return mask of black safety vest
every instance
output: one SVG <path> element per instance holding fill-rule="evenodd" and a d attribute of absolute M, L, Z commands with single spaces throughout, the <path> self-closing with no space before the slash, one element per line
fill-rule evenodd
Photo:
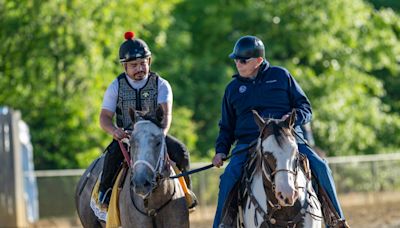
<path fill-rule="evenodd" d="M 155 72 L 150 72 L 145 86 L 140 89 L 134 89 L 129 83 L 124 73 L 118 76 L 118 97 L 116 111 L 116 121 L 118 127 L 126 129 L 130 129 L 132 125 L 131 124 L 132 122 L 129 116 L 129 108 L 131 108 L 140 111 L 148 111 L 150 115 L 155 115 L 155 110 L 157 109 L 158 87 L 158 76 Z"/>

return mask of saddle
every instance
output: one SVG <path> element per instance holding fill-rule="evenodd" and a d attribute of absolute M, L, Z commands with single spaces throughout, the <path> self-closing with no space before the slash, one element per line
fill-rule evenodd
<path fill-rule="evenodd" d="M 220 227 L 227 228 L 233 228 L 237 227 L 238 217 L 238 209 L 240 205 L 239 199 L 240 189 L 240 181 L 237 181 L 236 183 L 230 192 L 226 200 L 222 214 Z"/>

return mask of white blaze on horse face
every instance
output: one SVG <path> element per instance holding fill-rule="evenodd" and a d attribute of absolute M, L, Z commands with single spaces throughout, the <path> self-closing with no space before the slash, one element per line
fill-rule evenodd
<path fill-rule="evenodd" d="M 287 171 L 288 170 L 295 171 L 293 170 L 295 159 L 295 154 L 297 150 L 297 145 L 294 137 L 285 137 L 286 142 L 283 142 L 280 147 L 274 135 L 271 135 L 265 139 L 262 143 L 263 153 L 269 152 L 273 155 L 276 161 L 276 170 L 281 170 L 276 173 L 274 178 L 275 184 L 275 189 L 276 197 L 281 206 L 292 206 L 297 198 L 298 194 L 295 185 L 295 177 L 292 173 Z"/>

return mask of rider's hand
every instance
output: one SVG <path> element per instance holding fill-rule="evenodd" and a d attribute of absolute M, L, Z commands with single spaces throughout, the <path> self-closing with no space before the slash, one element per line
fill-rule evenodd
<path fill-rule="evenodd" d="M 113 138 L 117 140 L 120 140 L 127 137 L 128 136 L 126 132 L 121 128 L 116 128 L 116 130 L 115 128 L 113 132 L 112 135 L 113 133 Z"/>
<path fill-rule="evenodd" d="M 218 168 L 222 166 L 223 164 L 223 162 L 226 157 L 227 156 L 223 153 L 218 153 L 213 157 L 212 162 L 212 164 Z"/>

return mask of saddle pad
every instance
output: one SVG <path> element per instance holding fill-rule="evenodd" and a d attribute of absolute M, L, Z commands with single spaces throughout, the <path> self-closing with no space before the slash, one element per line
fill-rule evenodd
<path fill-rule="evenodd" d="M 106 222 L 107 215 L 107 211 L 108 210 L 101 208 L 99 201 L 98 203 L 98 194 L 100 182 L 100 180 L 98 179 L 92 191 L 92 194 L 90 202 L 90 206 L 97 218 L 105 222 Z M 100 174 L 99 176 L 101 176 Z"/>
<path fill-rule="evenodd" d="M 113 186 L 113 188 L 108 208 L 108 211 L 106 208 L 102 208 L 99 201 L 98 200 L 98 194 L 100 182 L 100 178 L 98 178 L 94 187 L 92 191 L 92 194 L 90 202 L 90 206 L 94 213 L 98 219 L 103 221 L 106 222 L 106 226 L 107 228 L 112 227 L 120 227 L 120 221 L 118 203 L 119 194 L 120 190 L 118 188 L 118 184 L 120 183 L 121 177 L 124 172 L 121 171 L 124 169 L 121 169 Z M 100 177 L 101 175 L 98 176 Z"/>

